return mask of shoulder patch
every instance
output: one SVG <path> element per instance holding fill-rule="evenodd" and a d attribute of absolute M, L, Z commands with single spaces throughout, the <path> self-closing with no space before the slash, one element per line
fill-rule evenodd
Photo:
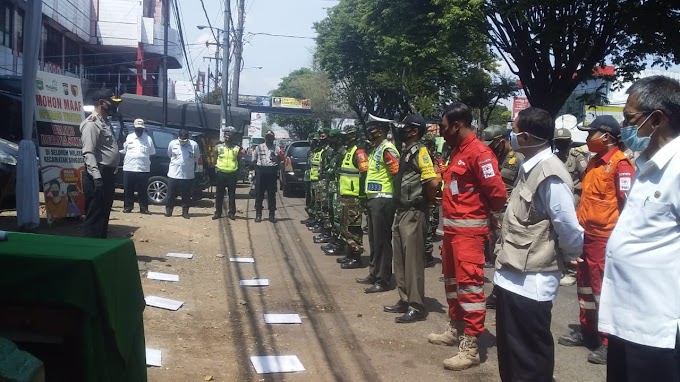
<path fill-rule="evenodd" d="M 97 120 L 97 117 L 93 114 L 91 114 L 87 119 L 87 121 L 93 122 Z"/>
<path fill-rule="evenodd" d="M 517 158 L 513 156 L 514 157 L 509 158 L 508 163 L 510 165 L 515 165 L 517 161 Z"/>

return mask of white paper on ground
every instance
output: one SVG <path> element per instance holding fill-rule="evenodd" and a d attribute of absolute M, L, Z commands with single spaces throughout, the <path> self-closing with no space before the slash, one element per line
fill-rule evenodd
<path fill-rule="evenodd" d="M 256 259 L 252 258 L 238 257 L 236 258 L 229 258 L 230 262 L 245 263 L 254 263 Z"/>
<path fill-rule="evenodd" d="M 184 302 L 165 298 L 154 296 L 149 296 L 144 298 L 147 305 L 160 308 L 176 311 L 182 306 Z"/>
<path fill-rule="evenodd" d="M 251 361 L 258 374 L 276 373 L 295 372 L 304 371 L 305 369 L 299 360 L 297 356 L 287 355 L 283 356 L 252 356 Z"/>
<path fill-rule="evenodd" d="M 146 364 L 149 366 L 154 366 L 161 367 L 162 365 L 162 354 L 161 350 L 155 349 L 146 348 Z"/>
<path fill-rule="evenodd" d="M 178 282 L 179 280 L 179 276 L 177 275 L 164 273 L 148 271 L 147 278 L 150 279 L 163 281 L 167 281 Z"/>
<path fill-rule="evenodd" d="M 240 280 L 240 286 L 269 286 L 269 279 L 251 279 L 249 280 Z"/>
<path fill-rule="evenodd" d="M 270 324 L 301 324 L 302 322 L 300 316 L 297 314 L 264 314 L 265 323 Z"/>
<path fill-rule="evenodd" d="M 191 259 L 193 258 L 193 254 L 181 253 L 169 253 L 165 256 L 170 257 L 174 257 L 178 258 Z"/>

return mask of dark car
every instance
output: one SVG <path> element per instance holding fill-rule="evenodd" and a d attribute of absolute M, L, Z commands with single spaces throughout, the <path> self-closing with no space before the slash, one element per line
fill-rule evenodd
<path fill-rule="evenodd" d="M 149 199 L 149 203 L 157 205 L 164 205 L 167 200 L 169 192 L 167 175 L 169 167 L 170 159 L 167 153 L 167 149 L 171 141 L 177 138 L 179 130 L 171 128 L 163 128 L 159 126 L 146 124 L 145 131 L 152 137 L 156 151 L 155 155 L 151 156 L 150 177 L 147 189 L 147 195 Z M 210 180 L 208 175 L 204 170 L 205 148 L 203 142 L 201 133 L 190 132 L 190 138 L 198 143 L 201 152 L 201 156 L 198 160 L 198 167 L 195 175 L 193 191 L 194 199 L 200 199 L 202 195 L 202 190 L 207 189 L 210 185 Z M 116 187 L 123 188 L 123 170 L 124 156 L 121 156 L 118 173 L 116 179 Z M 131 123 L 125 122 L 125 126 L 128 132 L 134 131 L 133 127 Z M 120 127 L 114 125 L 115 136 L 119 136 Z"/>
<path fill-rule="evenodd" d="M 307 141 L 294 141 L 286 148 L 280 171 L 280 186 L 284 196 L 290 196 L 294 190 L 299 190 L 304 188 L 304 177 L 307 166 L 307 156 L 310 149 L 310 143 Z"/>
<path fill-rule="evenodd" d="M 0 209 L 13 209 L 16 205 L 16 179 L 17 171 L 18 145 L 12 142 L 0 138 Z"/>

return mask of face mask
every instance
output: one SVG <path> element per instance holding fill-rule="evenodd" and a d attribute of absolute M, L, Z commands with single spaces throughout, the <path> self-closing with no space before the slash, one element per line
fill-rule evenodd
<path fill-rule="evenodd" d="M 409 130 L 403 129 L 399 129 L 398 131 L 398 135 L 399 139 L 401 142 L 405 142 L 409 140 L 411 131 Z"/>
<path fill-rule="evenodd" d="M 53 190 L 52 192 L 52 196 L 55 197 L 59 196 L 59 191 L 57 190 Z"/>
<path fill-rule="evenodd" d="M 381 137 L 381 135 L 379 131 L 374 130 L 370 132 L 369 133 L 369 138 L 371 142 L 373 142 L 377 140 Z"/>
<path fill-rule="evenodd" d="M 186 145 L 188 142 L 189 141 L 188 138 L 182 139 L 184 138 L 179 138 L 179 141 L 181 145 Z"/>
<path fill-rule="evenodd" d="M 621 128 L 621 136 L 622 140 L 629 149 L 635 152 L 641 152 L 645 150 L 648 146 L 651 139 L 651 135 L 647 137 L 639 137 L 638 134 L 639 129 L 648 121 L 651 116 L 651 113 L 643 122 L 641 125 L 631 125 Z"/>
<path fill-rule="evenodd" d="M 608 147 L 604 140 L 606 136 L 607 135 L 602 135 L 604 136 L 587 141 L 587 146 L 590 152 L 595 153 L 601 153 L 605 151 Z"/>
<path fill-rule="evenodd" d="M 135 128 L 134 131 L 137 136 L 140 137 L 143 135 L 144 131 L 144 129 L 140 128 Z"/>
<path fill-rule="evenodd" d="M 524 134 L 526 134 L 531 135 L 531 134 L 524 132 L 516 133 L 512 130 L 510 133 L 510 143 L 513 150 L 517 151 L 522 149 L 539 147 L 545 144 L 546 140 L 541 138 L 536 137 L 532 135 L 534 137 L 538 139 L 543 141 L 543 143 L 525 146 L 521 146 L 517 139 L 519 135 Z"/>
<path fill-rule="evenodd" d="M 104 107 L 104 109 L 108 116 L 112 116 L 116 113 L 118 108 L 118 104 L 117 103 L 109 102 Z"/>
<path fill-rule="evenodd" d="M 441 129 L 443 134 L 444 140 L 448 143 L 450 147 L 455 147 L 458 145 L 459 131 L 457 128 L 453 133 L 449 133 L 448 134 L 449 130 L 448 128 L 444 129 Z"/>

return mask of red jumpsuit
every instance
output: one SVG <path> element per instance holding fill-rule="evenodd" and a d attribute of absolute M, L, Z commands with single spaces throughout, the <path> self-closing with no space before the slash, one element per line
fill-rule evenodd
<path fill-rule="evenodd" d="M 455 321 L 465 321 L 465 335 L 477 336 L 484 331 L 485 312 L 484 277 L 483 265 L 485 261 L 484 252 L 484 244 L 489 232 L 491 211 L 497 211 L 503 208 L 507 199 L 506 188 L 499 171 L 496 155 L 471 133 L 452 152 L 448 165 L 443 174 L 444 187 L 442 204 L 444 233 L 442 252 L 442 262 L 449 317 Z"/>

